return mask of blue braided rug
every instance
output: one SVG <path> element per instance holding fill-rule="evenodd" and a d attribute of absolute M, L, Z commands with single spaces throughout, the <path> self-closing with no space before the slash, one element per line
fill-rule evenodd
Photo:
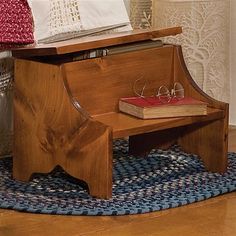
<path fill-rule="evenodd" d="M 0 159 L 0 208 L 8 209 L 12 209 L 24 212 L 69 215 L 115 215 L 136 214 L 156 211 L 176 207 L 203 200 L 229 192 L 236 190 L 236 153 L 229 153 L 229 165 L 227 173 L 224 174 L 210 173 L 205 170 L 202 163 L 197 156 L 184 153 L 178 146 L 174 146 L 168 150 L 152 150 L 150 154 L 146 158 L 140 157 L 135 157 L 128 154 L 128 143 L 124 140 L 119 140 L 114 143 L 113 197 L 109 200 L 103 200 L 90 197 L 83 185 L 78 185 L 78 181 L 64 173 L 62 170 L 58 169 L 47 175 L 38 175 L 33 178 L 31 182 L 25 183 L 15 181 L 11 178 L 12 160 L 11 158 Z"/>

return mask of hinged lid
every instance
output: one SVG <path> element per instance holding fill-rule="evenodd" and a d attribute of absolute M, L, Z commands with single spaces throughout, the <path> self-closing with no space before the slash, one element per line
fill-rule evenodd
<path fill-rule="evenodd" d="M 14 49 L 12 52 L 13 56 L 21 58 L 37 56 L 55 55 L 59 55 L 81 51 L 86 50 L 116 45 L 147 40 L 149 39 L 153 39 L 172 35 L 176 35 L 182 33 L 182 27 L 171 27 L 173 28 L 159 29 L 139 30 L 135 30 L 127 32 L 116 33 L 110 34 L 105 34 L 97 36 L 92 36 L 84 37 L 63 41 L 53 43 L 49 44 L 44 44 L 33 46 L 27 46 L 22 48 Z"/>

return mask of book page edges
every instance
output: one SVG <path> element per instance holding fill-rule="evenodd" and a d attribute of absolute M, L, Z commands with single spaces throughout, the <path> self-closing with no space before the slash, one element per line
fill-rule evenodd
<path fill-rule="evenodd" d="M 159 108 L 144 108 L 143 110 L 144 118 L 166 118 L 179 117 L 192 116 L 196 116 L 207 115 L 207 105 L 183 105 L 180 107 L 170 106 Z"/>
<path fill-rule="evenodd" d="M 119 109 L 120 111 L 134 116 L 139 118 L 144 119 L 144 117 L 143 108 L 139 107 L 136 106 L 122 101 L 119 101 Z"/>

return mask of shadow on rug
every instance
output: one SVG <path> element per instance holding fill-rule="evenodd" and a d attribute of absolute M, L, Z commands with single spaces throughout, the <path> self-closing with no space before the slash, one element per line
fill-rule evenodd
<path fill-rule="evenodd" d="M 128 143 L 124 140 L 119 140 L 114 142 L 113 197 L 109 200 L 103 200 L 90 197 L 85 189 L 73 178 L 69 176 L 58 168 L 48 175 L 37 175 L 28 183 L 24 183 L 13 180 L 11 176 L 12 164 L 12 159 L 8 158 L 0 159 L 0 208 L 17 210 L 26 212 L 37 213 L 71 215 L 115 215 L 136 214 L 156 211 L 180 206 L 200 201 L 232 191 L 236 190 L 236 153 L 228 153 L 229 162 L 228 171 L 222 175 L 205 171 L 202 163 L 197 156 L 184 153 L 179 147 L 175 146 L 168 150 L 154 150 L 145 158 L 134 157 L 128 154 Z"/>

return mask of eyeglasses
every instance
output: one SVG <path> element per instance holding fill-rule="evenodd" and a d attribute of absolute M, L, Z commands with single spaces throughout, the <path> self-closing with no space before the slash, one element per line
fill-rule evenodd
<path fill-rule="evenodd" d="M 168 103 L 173 100 L 180 100 L 184 98 L 184 88 L 181 83 L 177 82 L 175 82 L 173 88 L 169 89 L 164 85 L 163 85 L 158 88 L 156 93 L 150 96 L 152 97 L 156 97 L 162 103 Z M 145 90 L 147 87 L 149 82 L 146 80 L 141 79 L 137 79 L 134 83 L 133 88 L 134 93 L 139 97 L 144 98 L 151 97 L 145 95 Z"/>

